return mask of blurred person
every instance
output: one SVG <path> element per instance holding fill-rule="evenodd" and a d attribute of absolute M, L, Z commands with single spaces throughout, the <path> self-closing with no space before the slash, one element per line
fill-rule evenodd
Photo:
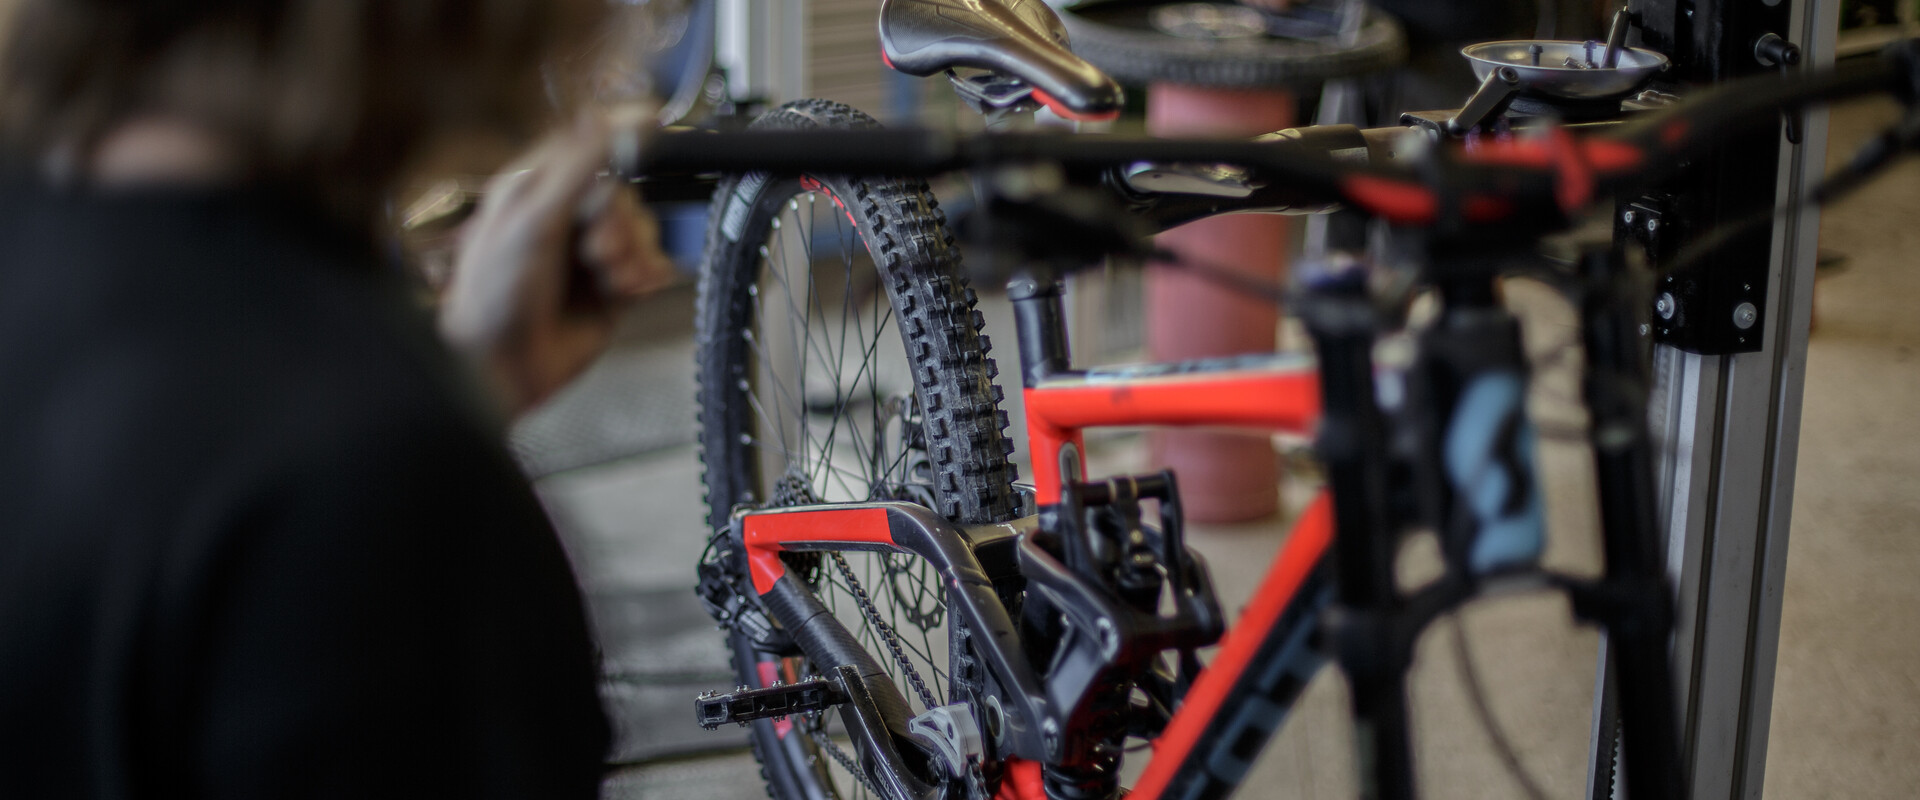
<path fill-rule="evenodd" d="M 555 76 L 540 69 L 595 24 L 596 0 L 15 0 L 0 74 L 0 624 L 0 797 L 595 797 L 609 733 L 596 693 L 596 658 L 575 580 L 539 504 L 499 443 L 504 420 L 550 396 L 601 351 L 623 302 L 659 284 L 668 269 L 635 198 L 596 182 L 607 151 L 605 125 L 587 121 L 549 135 L 489 187 L 434 322 L 389 257 L 387 207 L 406 174 L 461 137 L 532 138 Z"/>

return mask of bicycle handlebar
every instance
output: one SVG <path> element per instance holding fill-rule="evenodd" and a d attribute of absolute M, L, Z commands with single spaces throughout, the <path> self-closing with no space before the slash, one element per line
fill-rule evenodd
<path fill-rule="evenodd" d="M 1302 203 L 1338 202 L 1395 223 L 1449 230 L 1513 227 L 1534 231 L 1556 229 L 1590 204 L 1623 191 L 1658 183 L 1739 126 L 1767 121 L 1783 110 L 1887 91 L 1912 106 L 1920 95 L 1920 38 L 1899 43 L 1874 59 L 1817 72 L 1747 78 L 1708 89 L 1683 102 L 1602 132 L 1577 136 L 1558 126 L 1547 126 L 1542 135 L 1480 143 L 1475 148 L 1435 147 L 1430 157 L 1392 164 L 1353 164 L 1293 143 L 1170 139 L 1054 133 L 963 135 L 915 129 L 656 134 L 617 169 L 629 176 L 708 172 L 835 173 L 923 177 L 957 171 L 1050 163 L 1064 167 L 1104 169 L 1136 162 L 1219 162 L 1245 167 L 1299 195 Z"/>

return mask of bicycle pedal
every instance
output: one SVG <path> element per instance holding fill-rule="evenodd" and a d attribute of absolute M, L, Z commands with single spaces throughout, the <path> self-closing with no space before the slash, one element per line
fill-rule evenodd
<path fill-rule="evenodd" d="M 756 689 L 743 686 L 731 692 L 706 692 L 696 698 L 696 720 L 704 729 L 713 730 L 725 723 L 744 725 L 754 720 L 779 718 L 791 715 L 825 710 L 846 702 L 848 698 L 835 682 L 820 678 L 808 678 L 791 684 L 776 683 L 769 687 Z"/>

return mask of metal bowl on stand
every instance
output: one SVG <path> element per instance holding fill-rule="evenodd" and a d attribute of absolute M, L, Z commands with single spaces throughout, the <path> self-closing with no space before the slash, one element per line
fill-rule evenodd
<path fill-rule="evenodd" d="M 1591 100 L 1623 96 L 1639 88 L 1667 66 L 1669 60 L 1661 53 L 1641 48 L 1623 47 L 1618 50 L 1616 66 L 1606 67 L 1606 44 L 1595 42 L 1517 40 L 1480 43 L 1463 48 L 1461 52 L 1469 60 L 1477 79 L 1484 81 L 1500 67 L 1511 67 L 1517 75 L 1522 92 L 1568 100 Z"/>

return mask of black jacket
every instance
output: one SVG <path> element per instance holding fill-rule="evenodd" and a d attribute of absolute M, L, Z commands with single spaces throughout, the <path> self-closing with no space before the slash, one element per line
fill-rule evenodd
<path fill-rule="evenodd" d="M 547 521 L 404 284 L 381 270 L 373 247 L 263 193 L 156 190 L 108 196 L 55 192 L 17 181 L 0 191 L 0 797 L 594 797 L 608 732 L 595 693 L 594 657 L 580 597 Z"/>

